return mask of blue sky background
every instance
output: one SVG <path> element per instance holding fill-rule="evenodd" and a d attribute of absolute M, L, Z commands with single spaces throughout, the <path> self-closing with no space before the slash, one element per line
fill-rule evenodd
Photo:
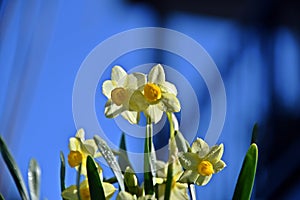
<path fill-rule="evenodd" d="M 132 28 L 162 26 L 154 9 L 144 4 L 132 4 L 119 0 L 85 1 L 0 1 L 0 134 L 7 142 L 25 178 L 29 161 L 33 157 L 40 163 L 42 173 L 41 198 L 60 199 L 59 170 L 60 166 L 59 157 L 60 150 L 68 155 L 68 139 L 76 133 L 72 110 L 72 91 L 77 72 L 82 62 L 96 45 L 113 35 Z M 271 102 L 274 97 L 279 101 L 282 109 L 299 117 L 300 86 L 299 49 L 299 36 L 287 27 L 279 26 L 273 30 L 270 37 L 264 38 L 260 27 L 244 25 L 232 20 L 183 12 L 172 12 L 167 15 L 163 27 L 179 31 L 194 39 L 204 47 L 218 67 L 225 85 L 227 97 L 227 113 L 223 131 L 218 143 L 225 143 L 224 161 L 228 164 L 225 170 L 214 176 L 206 187 L 197 187 L 197 196 L 202 199 L 231 199 L 234 189 L 234 185 L 245 153 L 250 143 L 252 126 L 256 122 L 264 124 L 269 113 L 273 108 Z M 159 62 L 174 66 L 184 66 L 185 63 L 167 54 L 161 53 L 160 59 L 156 57 L 157 52 L 135 52 L 117 60 L 129 69 L 139 64 L 151 62 Z M 196 92 L 201 109 L 201 120 L 198 136 L 203 138 L 203 132 L 207 129 L 210 118 L 210 105 L 208 93 L 200 77 L 188 79 Z M 0 192 L 8 199 L 18 199 L 18 193 L 1 159 L 0 164 Z M 71 168 L 67 168 L 67 185 L 75 183 L 75 173 Z M 297 186 L 292 186 L 288 198 L 293 199 L 298 195 Z M 113 141 L 119 141 L 120 132 L 111 136 Z M 186 77 L 193 77 L 193 72 L 188 69 L 184 73 Z M 108 79 L 111 72 L 107 71 L 101 80 Z M 266 177 L 269 171 L 261 171 L 259 176 Z M 271 48 L 272 55 L 266 54 L 268 48 Z M 255 187 L 253 199 L 255 199 L 257 189 Z M 272 45 L 265 46 L 268 41 Z M 100 93 L 98 98 L 104 98 Z M 259 148 L 264 150 L 264 145 Z"/>

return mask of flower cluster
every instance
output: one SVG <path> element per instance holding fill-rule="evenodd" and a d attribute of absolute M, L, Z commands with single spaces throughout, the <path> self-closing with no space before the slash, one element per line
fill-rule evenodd
<path fill-rule="evenodd" d="M 191 192 L 191 185 L 195 185 L 202 186 L 207 184 L 214 174 L 222 170 L 227 165 L 221 160 L 224 149 L 223 144 L 217 145 L 210 147 L 202 138 L 197 138 L 190 146 L 176 124 L 178 123 L 173 112 L 179 112 L 181 108 L 179 100 L 177 98 L 177 90 L 174 84 L 165 80 L 165 73 L 162 65 L 158 64 L 151 69 L 148 75 L 140 73 L 127 74 L 125 70 L 119 66 L 112 67 L 111 80 L 106 80 L 102 86 L 102 92 L 108 99 L 105 105 L 105 116 L 109 118 L 113 118 L 120 115 L 133 125 L 139 122 L 140 113 L 143 113 L 147 119 L 146 138 L 145 136 L 144 182 L 140 185 L 126 153 L 120 150 L 113 150 L 98 136 L 94 136 L 94 139 L 85 140 L 83 129 L 78 130 L 75 137 L 70 138 L 68 160 L 69 166 L 76 169 L 79 175 L 83 175 L 84 179 L 81 183 L 77 182 L 77 185 L 70 186 L 62 191 L 62 197 L 65 199 L 80 199 L 84 200 L 95 199 L 110 199 L 117 190 L 111 183 L 119 182 L 119 191 L 116 197 L 119 200 L 169 199 L 190 199 L 188 188 Z M 163 113 L 167 114 L 170 125 L 169 152 L 169 158 L 167 162 L 156 160 L 155 150 L 152 141 L 152 126 L 161 120 Z M 96 158 L 101 156 L 104 158 L 113 171 L 116 176 L 109 179 L 104 179 L 101 166 L 96 162 Z M 121 141 L 120 149 L 124 149 L 124 145 Z M 93 159 L 92 164 L 87 161 L 91 158 Z M 94 182 L 89 179 L 97 180 Z"/>
<path fill-rule="evenodd" d="M 102 92 L 108 99 L 105 105 L 105 116 L 109 118 L 114 118 L 120 114 L 132 124 L 137 124 L 139 120 L 139 113 L 143 112 L 146 116 L 150 118 L 151 122 L 157 123 L 162 118 L 163 112 L 178 112 L 181 110 L 179 101 L 176 96 L 177 94 L 177 89 L 173 84 L 165 80 L 165 73 L 163 67 L 159 64 L 152 68 L 148 75 L 137 73 L 127 74 L 124 69 L 119 66 L 115 66 L 112 70 L 111 79 L 104 82 L 102 86 Z"/>

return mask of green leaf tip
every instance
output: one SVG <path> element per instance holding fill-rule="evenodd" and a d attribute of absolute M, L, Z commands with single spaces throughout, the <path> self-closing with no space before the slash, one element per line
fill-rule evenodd
<path fill-rule="evenodd" d="M 13 178 L 18 190 L 20 195 L 23 200 L 29 200 L 29 197 L 24 180 L 18 166 L 15 161 L 13 157 L 9 151 L 2 137 L 0 135 L 0 151 L 8 169 L 9 169 L 10 173 Z"/>
<path fill-rule="evenodd" d="M 86 162 L 88 181 L 89 187 L 91 200 L 94 200 L 105 199 L 105 195 L 104 191 L 99 175 L 97 168 L 93 159 L 91 156 L 88 156 L 87 159 L 87 164 Z"/>
<path fill-rule="evenodd" d="M 245 156 L 241 170 L 238 179 L 235 189 L 233 197 L 233 200 L 245 199 L 250 199 L 251 197 L 253 187 L 254 183 L 257 165 L 258 157 L 258 148 L 256 144 L 252 143 L 249 148 Z"/>

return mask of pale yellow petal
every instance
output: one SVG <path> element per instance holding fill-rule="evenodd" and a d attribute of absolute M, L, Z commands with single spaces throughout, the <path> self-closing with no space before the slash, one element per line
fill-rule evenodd
<path fill-rule="evenodd" d="M 106 182 L 102 182 L 102 184 L 104 191 L 106 199 L 110 199 L 113 195 L 116 190 L 116 188 L 111 184 Z"/>
<path fill-rule="evenodd" d="M 174 94 L 168 93 L 163 93 L 163 97 L 162 97 L 161 101 L 163 105 L 163 111 L 168 112 L 179 112 L 181 108 L 180 103 L 176 96 Z"/>
<path fill-rule="evenodd" d="M 148 77 L 148 82 L 158 84 L 163 85 L 163 84 L 165 81 L 165 73 L 163 68 L 162 65 L 158 64 L 154 66 L 150 71 Z"/>
<path fill-rule="evenodd" d="M 109 100 L 111 97 L 111 93 L 113 89 L 117 87 L 117 85 L 112 82 L 114 81 L 108 80 L 107 80 L 103 82 L 102 87 L 102 92 Z"/>
<path fill-rule="evenodd" d="M 112 70 L 111 75 L 111 79 L 112 81 L 116 81 L 117 82 L 123 78 L 127 75 L 126 71 L 120 66 L 117 65 L 113 67 Z"/>
<path fill-rule="evenodd" d="M 122 117 L 132 124 L 137 124 L 138 122 L 138 112 L 130 111 L 125 111 L 121 113 Z"/>
<path fill-rule="evenodd" d="M 197 138 L 193 143 L 191 147 L 191 151 L 194 153 L 198 154 L 200 158 L 202 158 L 206 156 L 209 152 L 209 148 L 210 149 L 208 144 L 202 139 L 201 138 Z"/>

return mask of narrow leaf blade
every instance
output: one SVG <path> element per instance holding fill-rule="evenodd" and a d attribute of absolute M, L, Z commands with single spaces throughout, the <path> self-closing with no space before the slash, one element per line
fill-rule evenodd
<path fill-rule="evenodd" d="M 254 142 L 253 144 L 251 144 L 245 157 L 243 163 L 238 179 L 235 189 L 233 198 L 234 200 L 245 199 L 250 199 L 254 182 L 255 178 L 258 156 L 258 150 L 257 146 Z"/>
<path fill-rule="evenodd" d="M 65 167 L 66 169 L 65 164 L 65 158 L 63 153 L 61 150 L 60 155 L 60 161 L 61 165 L 60 170 L 60 179 L 61 191 L 62 193 L 65 189 L 65 169 L 66 171 Z"/>
<path fill-rule="evenodd" d="M 40 198 L 40 190 L 41 170 L 39 165 L 35 159 L 31 159 L 30 162 L 28 172 L 28 179 L 29 189 L 31 200 L 39 200 Z"/>
<path fill-rule="evenodd" d="M 94 136 L 95 143 L 96 143 L 99 150 L 106 161 L 107 163 L 113 171 L 114 174 L 118 181 L 121 191 L 125 191 L 125 189 L 123 177 L 121 169 L 112 151 L 105 141 L 97 135 Z"/>
<path fill-rule="evenodd" d="M 89 156 L 87 158 L 87 164 L 86 162 L 88 181 L 89 187 L 91 200 L 94 200 L 105 199 L 105 195 L 103 187 L 98 173 L 97 168 L 93 160 L 94 159 Z"/>
<path fill-rule="evenodd" d="M 118 162 L 122 171 L 125 172 L 126 168 L 129 167 L 132 169 L 132 167 L 128 157 L 126 144 L 125 135 L 126 134 L 122 133 L 120 144 L 119 146 L 119 150 L 120 154 L 118 158 Z"/>
<path fill-rule="evenodd" d="M 14 159 L 8 149 L 4 141 L 0 135 L 0 150 L 3 158 L 13 178 L 21 197 L 24 200 L 29 200 L 29 196 L 26 188 L 24 180 L 20 171 Z"/>

